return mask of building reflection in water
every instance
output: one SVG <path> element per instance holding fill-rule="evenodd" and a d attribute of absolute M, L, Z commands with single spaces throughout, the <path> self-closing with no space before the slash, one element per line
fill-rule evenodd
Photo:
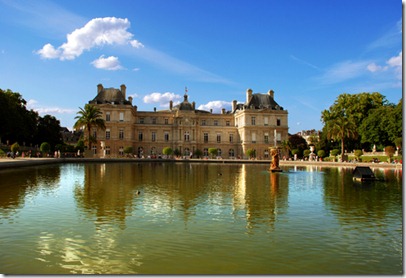
<path fill-rule="evenodd" d="M 284 213 L 287 207 L 288 191 L 288 179 L 287 174 L 281 173 L 269 173 L 268 171 L 257 168 L 258 172 L 247 172 L 246 165 L 241 165 L 241 170 L 235 181 L 234 194 L 234 215 L 241 215 L 241 211 L 244 211 L 245 215 L 246 227 L 248 233 L 252 233 L 255 229 L 268 224 L 272 231 L 279 214 Z M 282 184 L 279 183 L 282 178 Z"/>

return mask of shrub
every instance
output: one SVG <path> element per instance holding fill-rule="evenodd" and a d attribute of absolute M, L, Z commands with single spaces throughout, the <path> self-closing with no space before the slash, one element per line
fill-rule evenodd
<path fill-rule="evenodd" d="M 256 151 L 253 149 L 249 149 L 246 151 L 246 155 L 250 158 L 252 158 L 256 157 Z"/>
<path fill-rule="evenodd" d="M 17 153 L 15 152 L 19 151 L 20 146 L 19 145 L 17 142 L 15 143 L 11 146 L 11 150 L 13 153 Z"/>
<path fill-rule="evenodd" d="M 217 152 L 217 148 L 210 148 L 209 147 L 208 152 L 211 156 L 213 159 L 213 156 L 217 156 L 218 150 Z"/>
<path fill-rule="evenodd" d="M 172 148 L 168 147 L 164 147 L 162 151 L 162 153 L 165 155 L 169 155 L 167 156 L 172 155 L 173 151 Z"/>
<path fill-rule="evenodd" d="M 49 143 L 45 142 L 43 142 L 40 146 L 40 150 L 43 154 L 47 154 L 49 153 L 51 148 Z"/>
<path fill-rule="evenodd" d="M 127 154 L 133 153 L 133 148 L 130 146 L 126 146 L 128 147 L 124 147 L 123 151 L 126 155 Z"/>
<path fill-rule="evenodd" d="M 361 156 L 363 155 L 363 151 L 361 150 L 355 150 L 354 152 L 355 158 L 356 156 L 357 161 L 360 161 Z"/>
<path fill-rule="evenodd" d="M 323 150 L 319 150 L 317 153 L 317 154 L 320 158 L 324 158 L 326 156 L 326 152 Z"/>

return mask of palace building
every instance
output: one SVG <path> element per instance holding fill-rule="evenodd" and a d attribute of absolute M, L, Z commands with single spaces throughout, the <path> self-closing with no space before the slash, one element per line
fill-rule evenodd
<path fill-rule="evenodd" d="M 224 109 L 219 113 L 196 109 L 195 102 L 190 103 L 186 92 L 182 102 L 175 106 L 171 100 L 167 110 L 139 111 L 133 101 L 132 97 L 126 97 L 126 86 L 121 84 L 120 89 L 112 88 L 104 88 L 101 83 L 97 87 L 97 96 L 88 104 L 96 105 L 102 113 L 106 128 L 105 130 L 93 128 L 92 134 L 98 141 L 92 148 L 93 154 L 98 157 L 117 157 L 124 156 L 124 149 L 132 146 L 133 153 L 139 157 L 157 157 L 162 154 L 163 148 L 168 147 L 178 151 L 182 156 L 191 156 L 199 149 L 207 157 L 209 148 L 216 148 L 218 152 L 217 156 L 223 158 L 247 158 L 247 149 L 255 150 L 256 158 L 269 158 L 269 146 L 281 146 L 281 142 L 288 139 L 288 112 L 274 100 L 274 93 L 271 89 L 267 94 L 255 93 L 249 88 L 246 92 L 246 103 L 238 103 L 234 99 L 231 111 Z"/>

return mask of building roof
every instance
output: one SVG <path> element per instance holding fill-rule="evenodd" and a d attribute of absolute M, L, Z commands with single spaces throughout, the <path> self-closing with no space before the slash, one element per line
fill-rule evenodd
<path fill-rule="evenodd" d="M 247 102 L 247 107 L 252 107 L 256 109 L 271 108 L 269 109 L 278 110 L 283 110 L 283 107 L 279 106 L 277 102 L 275 101 L 273 97 L 268 94 L 255 93 L 257 94 L 252 94 L 252 96 L 248 103 Z"/>
<path fill-rule="evenodd" d="M 113 104 L 131 104 L 131 102 L 127 100 L 126 100 L 124 95 L 119 89 L 111 88 L 103 88 L 92 101 L 89 101 L 89 103 L 98 104 L 110 103 Z"/>

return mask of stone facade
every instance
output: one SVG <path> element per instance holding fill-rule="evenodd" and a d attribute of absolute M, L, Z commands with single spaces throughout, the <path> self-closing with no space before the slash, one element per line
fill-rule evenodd
<path fill-rule="evenodd" d="M 178 150 L 182 156 L 189 156 L 197 150 L 201 150 L 204 156 L 208 156 L 208 148 L 218 148 L 218 158 L 246 158 L 246 150 L 255 149 L 257 159 L 270 158 L 269 147 L 275 145 L 280 146 L 282 141 L 288 139 L 288 112 L 276 103 L 274 99 L 274 92 L 270 91 L 266 94 L 253 94 L 251 89 L 246 90 L 246 103 L 232 102 L 232 112 L 222 109 L 221 113 L 213 113 L 209 111 L 195 109 L 195 102 L 190 103 L 185 93 L 183 102 L 175 106 L 171 100 L 167 110 L 138 111 L 137 106 L 132 104 L 132 97 L 126 98 L 126 85 L 121 85 L 120 89 L 104 88 L 100 83 L 97 87 L 97 96 L 88 103 L 98 106 L 105 120 L 106 130 L 96 130 L 94 127 L 92 131 L 98 143 L 93 146 L 93 153 L 99 157 L 117 157 L 124 156 L 124 147 L 132 147 L 133 153 L 139 157 L 157 157 L 161 155 L 163 148 L 168 147 Z"/>

